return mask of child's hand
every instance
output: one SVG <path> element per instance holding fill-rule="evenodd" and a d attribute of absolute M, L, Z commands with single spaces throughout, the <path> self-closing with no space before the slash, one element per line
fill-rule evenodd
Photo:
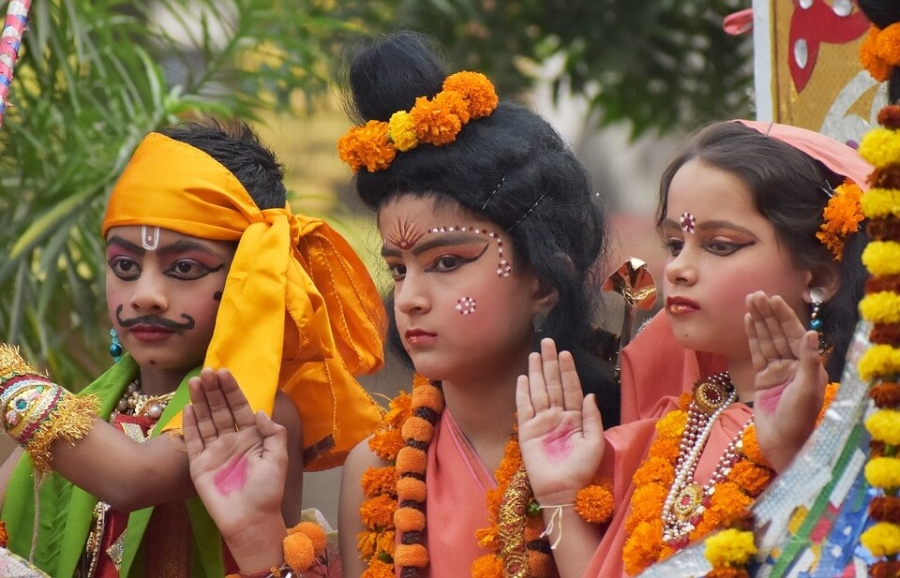
<path fill-rule="evenodd" d="M 584 398 L 572 356 L 566 350 L 558 355 L 553 340 L 544 338 L 541 343 L 541 354 L 533 353 L 529 356 L 529 376 L 519 376 L 517 387 L 519 441 L 523 458 L 534 495 L 538 502 L 545 505 L 555 505 L 573 502 L 577 492 L 591 483 L 599 468 L 604 449 L 602 418 L 593 395 Z"/>
<path fill-rule="evenodd" d="M 747 297 L 748 313 L 745 317 L 745 326 L 749 341 L 753 365 L 756 372 L 754 408 L 754 418 L 761 450 L 777 472 L 786 468 L 813 431 L 816 419 L 822 405 L 827 375 L 818 356 L 818 336 L 815 331 L 807 331 L 794 312 L 780 296 L 768 297 L 764 292 L 755 292 Z"/>
<path fill-rule="evenodd" d="M 262 413 L 254 414 L 234 378 L 227 370 L 203 369 L 199 378 L 193 378 L 189 384 L 192 403 L 184 409 L 184 433 L 192 480 L 200 497 L 242 570 L 250 572 L 280 564 L 283 557 L 281 542 L 286 533 L 281 508 L 288 461 L 286 443 L 286 430 Z"/>

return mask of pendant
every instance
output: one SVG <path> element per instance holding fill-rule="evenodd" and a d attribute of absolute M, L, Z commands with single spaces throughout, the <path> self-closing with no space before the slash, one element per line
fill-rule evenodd
<path fill-rule="evenodd" d="M 703 495 L 703 491 L 699 484 L 693 481 L 688 483 L 677 493 L 673 507 L 675 513 L 680 523 L 690 520 L 694 515 L 702 502 Z"/>
<path fill-rule="evenodd" d="M 719 376 L 714 376 L 707 380 L 698 384 L 694 392 L 694 400 L 700 410 L 708 415 L 713 413 L 719 409 L 724 405 L 731 403 L 731 395 L 734 387 L 715 378 Z"/>

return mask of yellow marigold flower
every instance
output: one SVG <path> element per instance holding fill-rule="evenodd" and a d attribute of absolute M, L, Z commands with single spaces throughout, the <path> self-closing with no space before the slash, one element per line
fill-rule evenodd
<path fill-rule="evenodd" d="M 503 578 L 504 574 L 504 569 L 502 560 L 497 556 L 493 554 L 489 554 L 477 558 L 473 563 L 471 569 L 472 578 Z"/>
<path fill-rule="evenodd" d="M 357 534 L 357 549 L 362 559 L 368 559 L 375 555 L 376 551 L 377 537 L 377 533 L 370 531 L 364 531 Z"/>
<path fill-rule="evenodd" d="M 885 82 L 890 78 L 892 67 L 879 56 L 877 52 L 877 40 L 880 30 L 873 25 L 870 28 L 869 32 L 860 46 L 859 53 L 859 59 L 860 63 L 870 74 L 873 78 L 879 82 Z"/>
<path fill-rule="evenodd" d="M 386 168 L 393 160 L 396 154 L 396 149 L 388 139 L 388 124 L 380 121 L 370 120 L 365 125 L 353 128 L 345 135 L 339 139 L 337 146 L 340 159 L 349 165 L 354 173 L 363 167 L 372 172 Z"/>
<path fill-rule="evenodd" d="M 874 439 L 895 446 L 900 445 L 900 411 L 892 409 L 882 409 L 873 413 L 865 422 L 865 426 Z"/>
<path fill-rule="evenodd" d="M 477 72 L 463 71 L 448 76 L 443 83 L 443 90 L 459 92 L 465 100 L 472 119 L 475 119 L 490 115 L 497 107 L 499 100 L 493 85 L 486 76 Z"/>
<path fill-rule="evenodd" d="M 900 526 L 885 522 L 881 522 L 874 525 L 864 532 L 860 537 L 860 542 L 873 556 L 877 557 L 892 556 L 900 553 Z"/>
<path fill-rule="evenodd" d="M 858 150 L 861 156 L 871 164 L 879 168 L 883 168 L 893 164 L 900 163 L 900 134 L 892 130 L 878 127 L 871 129 L 863 136 Z"/>
<path fill-rule="evenodd" d="M 742 566 L 748 563 L 757 552 L 752 532 L 733 529 L 728 529 L 706 538 L 704 556 L 714 567 L 731 566 Z"/>
<path fill-rule="evenodd" d="M 670 411 L 656 423 L 655 427 L 661 437 L 680 438 L 683 433 L 687 420 L 687 412 L 681 411 Z"/>
<path fill-rule="evenodd" d="M 399 111 L 392 115 L 389 122 L 389 130 L 390 138 L 397 150 L 405 152 L 417 146 L 418 142 L 415 131 L 415 123 L 410 114 L 405 111 Z"/>
<path fill-rule="evenodd" d="M 462 127 L 462 121 L 455 113 L 460 105 L 465 106 L 458 93 L 439 93 L 433 101 L 423 97 L 419 97 L 410 113 L 416 125 L 416 136 L 422 142 L 439 146 L 447 144 L 454 140 Z M 452 94 L 456 96 L 455 100 L 451 97 L 440 97 Z"/>
<path fill-rule="evenodd" d="M 366 570 L 361 574 L 361 578 L 394 578 L 395 574 L 393 564 L 382 561 L 377 559 L 373 559 Z"/>
<path fill-rule="evenodd" d="M 891 375 L 900 372 L 900 350 L 894 348 L 888 345 L 881 344 L 877 344 L 869 347 L 863 355 L 858 364 L 858 369 L 862 379 L 868 381 L 875 377 Z"/>
<path fill-rule="evenodd" d="M 874 323 L 885 324 L 893 324 L 900 323 L 900 295 L 887 291 L 883 291 L 866 295 L 859 303 L 859 310 L 862 317 Z"/>
<path fill-rule="evenodd" d="M 376 543 L 377 552 L 384 552 L 390 555 L 393 555 L 395 544 L 395 532 L 392 530 L 385 530 L 377 534 Z"/>
<path fill-rule="evenodd" d="M 892 241 L 870 241 L 864 250 L 862 256 L 862 260 L 869 272 L 873 275 L 882 277 L 900 274 L 900 243 Z"/>
<path fill-rule="evenodd" d="M 900 24 L 894 23 L 881 30 L 876 39 L 875 44 L 876 51 L 879 57 L 892 67 L 900 65 Z"/>
<path fill-rule="evenodd" d="M 869 218 L 883 218 L 892 216 L 896 217 L 900 216 L 900 190 L 896 189 L 874 188 L 870 188 L 861 198 L 861 206 L 865 215 Z"/>
<path fill-rule="evenodd" d="M 900 459 L 889 457 L 871 458 L 865 467 L 865 477 L 871 486 L 891 490 L 900 488 Z"/>

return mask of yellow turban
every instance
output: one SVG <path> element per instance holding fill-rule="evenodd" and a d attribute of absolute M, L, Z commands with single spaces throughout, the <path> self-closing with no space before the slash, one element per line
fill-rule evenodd
<path fill-rule="evenodd" d="M 254 410 L 261 409 L 271 414 L 276 389 L 283 389 L 294 402 L 301 417 L 308 469 L 322 469 L 338 465 L 357 442 L 366 437 L 380 420 L 381 410 L 352 376 L 380 369 L 383 362 L 384 311 L 375 287 L 365 267 L 346 241 L 322 220 L 292 213 L 289 207 L 260 210 L 237 178 L 205 152 L 157 133 L 151 133 L 141 142 L 112 192 L 102 227 L 104 237 L 111 227 L 134 225 L 156 226 L 203 239 L 238 242 L 237 249 L 227 277 L 213 335 L 203 365 L 232 371 Z M 180 413 L 165 428 L 180 428 Z"/>

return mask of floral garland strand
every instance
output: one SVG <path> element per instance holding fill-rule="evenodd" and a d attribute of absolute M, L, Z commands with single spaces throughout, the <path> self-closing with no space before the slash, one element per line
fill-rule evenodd
<path fill-rule="evenodd" d="M 896 313 L 900 298 L 900 264 L 894 259 L 900 251 L 900 223 L 898 219 L 900 188 L 900 106 L 890 105 L 879 111 L 878 122 L 883 128 L 872 129 L 863 138 L 860 145 L 860 155 L 876 167 L 870 179 L 874 187 L 862 196 L 862 207 L 869 220 L 867 231 L 871 240 L 863 254 L 863 261 L 872 276 L 866 286 L 866 295 L 860 303 L 860 315 L 874 325 L 869 339 L 874 343 L 859 362 L 860 376 L 874 383 L 869 393 L 876 409 L 865 421 L 865 426 L 871 435 L 869 460 L 864 471 L 867 482 L 880 493 L 869 504 L 868 514 L 875 523 L 860 536 L 860 542 L 877 560 L 870 565 L 869 575 L 877 578 L 900 575 L 900 496 L 900 385 L 896 382 L 900 367 L 900 316 Z M 900 25 L 892 25 L 879 34 L 880 41 L 890 40 L 889 45 L 900 48 Z"/>
<path fill-rule="evenodd" d="M 360 516 L 368 529 L 358 535 L 357 549 L 367 566 L 361 578 L 390 578 L 395 575 L 394 566 L 399 566 L 401 576 L 420 576 L 430 561 L 423 540 L 426 525 L 425 504 L 427 493 L 425 478 L 427 449 L 444 406 L 443 394 L 440 386 L 416 374 L 414 378 L 412 397 L 402 392 L 392 401 L 381 425 L 369 441 L 369 448 L 388 465 L 366 470 L 361 481 L 365 498 L 360 508 Z M 510 486 L 516 474 L 524 467 L 515 426 L 500 464 L 494 474 L 497 486 L 487 492 L 486 503 L 490 527 L 476 531 L 478 544 L 492 552 L 475 560 L 471 575 L 476 578 L 503 578 L 506 574 L 504 569 L 501 506 L 511 493 Z M 525 501 L 528 505 L 523 540 L 529 567 L 523 576 L 538 578 L 555 576 L 555 568 L 549 542 L 541 536 L 544 528 L 539 508 L 531 495 L 529 486 Z M 588 523 L 607 523 L 612 515 L 613 501 L 611 480 L 605 479 L 581 490 L 577 495 L 575 509 Z M 400 545 L 395 546 L 396 532 L 400 532 Z"/>
<path fill-rule="evenodd" d="M 398 152 L 406 152 L 422 144 L 442 146 L 453 142 L 464 125 L 470 121 L 490 115 L 497 107 L 499 100 L 493 85 L 484 74 L 464 70 L 448 76 L 443 83 L 442 90 L 432 98 L 418 97 L 411 111 L 399 111 L 393 114 L 388 122 L 371 120 L 364 125 L 351 128 L 337 143 L 338 153 L 341 160 L 350 166 L 354 174 L 364 167 L 369 173 L 385 169 L 392 163 Z"/>
<path fill-rule="evenodd" d="M 626 573 L 633 576 L 655 563 L 671 556 L 678 550 L 663 540 L 663 506 L 675 478 L 675 471 L 683 435 L 688 424 L 688 411 L 694 395 L 688 391 L 680 399 L 679 408 L 668 413 L 656 424 L 657 436 L 649 449 L 648 456 L 636 472 L 633 479 L 636 488 L 631 500 L 631 513 L 626 521 L 625 532 L 629 536 L 624 545 L 623 554 Z M 738 457 L 722 481 L 718 482 L 701 518 L 689 535 L 689 543 L 696 542 L 716 530 L 725 526 L 744 512 L 771 482 L 774 473 L 763 456 L 758 444 L 755 427 L 751 423 L 741 434 L 740 443 L 735 444 Z"/>

